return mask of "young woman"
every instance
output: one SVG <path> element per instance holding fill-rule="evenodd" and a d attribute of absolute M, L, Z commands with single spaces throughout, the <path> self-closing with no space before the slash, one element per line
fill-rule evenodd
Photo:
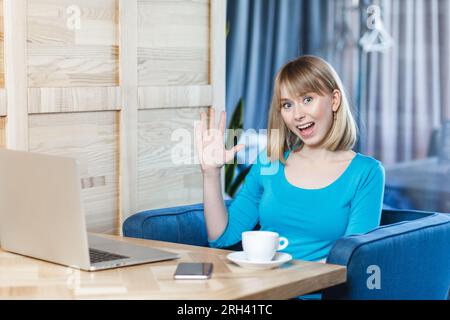
<path fill-rule="evenodd" d="M 224 205 L 220 181 L 220 169 L 226 163 L 232 160 L 235 154 L 245 146 L 239 145 L 227 151 L 224 146 L 225 113 L 221 113 L 219 129 L 212 120 L 207 128 L 205 113 L 201 114 L 201 125 L 196 128 L 197 144 L 204 185 L 204 213 L 211 247 L 225 247 L 240 242 L 242 232 L 252 230 L 259 221 L 262 230 L 274 231 L 289 239 L 289 246 L 282 251 L 289 253 L 296 259 L 324 262 L 335 240 L 351 234 L 364 233 L 378 226 L 380 221 L 384 186 L 384 169 L 379 161 L 351 150 L 357 138 L 357 129 L 340 78 L 332 67 L 322 59 L 312 56 L 303 56 L 286 64 L 277 74 L 269 117 L 267 150 L 261 152 L 246 178 L 243 186 L 228 209 Z M 212 108 L 211 119 L 215 116 Z"/>

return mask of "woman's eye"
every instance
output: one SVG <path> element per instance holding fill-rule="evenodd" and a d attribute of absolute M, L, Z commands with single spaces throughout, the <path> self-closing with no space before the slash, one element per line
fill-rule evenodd
<path fill-rule="evenodd" d="M 282 106 L 282 108 L 287 109 L 288 109 L 292 106 L 291 103 L 283 103 Z"/>
<path fill-rule="evenodd" d="M 303 102 L 305 103 L 303 104 L 308 104 L 312 102 L 313 98 L 311 97 L 306 97 Z"/>

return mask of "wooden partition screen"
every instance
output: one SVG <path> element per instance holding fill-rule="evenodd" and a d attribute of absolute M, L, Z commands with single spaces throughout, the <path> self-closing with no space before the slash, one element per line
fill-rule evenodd
<path fill-rule="evenodd" d="M 225 109 L 225 28 L 226 0 L 167 1 L 147 0 L 1 0 L 0 46 L 0 147 L 73 157 L 79 160 L 83 201 L 88 231 L 120 234 L 122 221 L 131 214 L 142 210 L 193 203 L 202 201 L 202 187 L 200 169 L 196 163 L 193 136 L 194 122 L 198 120 L 200 112 L 213 106 L 220 111 Z M 191 152 L 179 153 L 180 148 Z"/>
<path fill-rule="evenodd" d="M 4 73 L 5 69 L 4 56 L 4 33 L 3 10 L 3 0 L 0 0 L 0 149 L 5 147 L 6 143 L 6 122 L 7 106 L 6 101 L 5 80 Z"/>

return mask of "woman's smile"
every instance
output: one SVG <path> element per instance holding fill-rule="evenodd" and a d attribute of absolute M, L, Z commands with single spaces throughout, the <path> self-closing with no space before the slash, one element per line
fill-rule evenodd
<path fill-rule="evenodd" d="M 308 138 L 313 136 L 315 128 L 315 122 L 309 122 L 302 125 L 297 126 L 296 128 L 298 131 L 302 139 L 308 139 Z"/>

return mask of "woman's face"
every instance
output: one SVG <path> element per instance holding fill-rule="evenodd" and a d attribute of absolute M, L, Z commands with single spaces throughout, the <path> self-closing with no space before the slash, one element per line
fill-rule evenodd
<path fill-rule="evenodd" d="M 334 119 L 333 112 L 339 108 L 341 96 L 339 90 L 334 90 L 333 94 L 322 96 L 312 92 L 298 97 L 291 97 L 285 88 L 281 86 L 281 115 L 286 125 L 290 131 L 301 139 L 305 146 L 312 147 L 316 147 L 320 146 L 330 130 L 333 124 Z"/>

